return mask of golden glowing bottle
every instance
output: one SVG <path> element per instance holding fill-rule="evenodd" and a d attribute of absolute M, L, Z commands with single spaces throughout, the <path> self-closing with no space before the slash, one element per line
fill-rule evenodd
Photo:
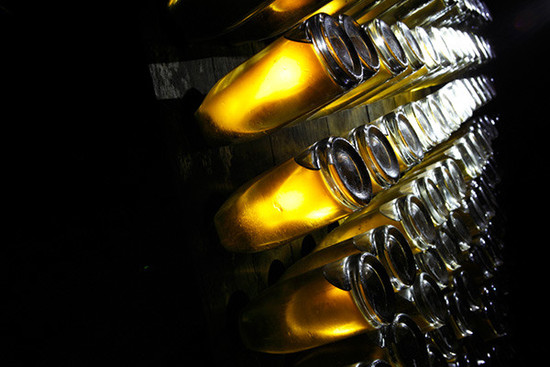
<path fill-rule="evenodd" d="M 358 211 L 344 220 L 340 225 L 325 236 L 314 251 L 318 251 L 366 232 L 374 228 L 385 225 L 393 225 L 404 235 L 411 246 L 413 253 L 423 251 L 433 246 L 436 236 L 435 228 L 428 211 L 422 200 L 415 196 L 409 194 L 387 201 L 384 200 L 379 193 L 368 206 L 363 209 Z"/>
<path fill-rule="evenodd" d="M 328 15 L 320 13 L 310 18 L 285 36 L 277 39 L 264 49 L 230 72 L 216 83 L 209 92 L 196 112 L 195 116 L 205 136 L 211 143 L 224 144 L 258 138 L 286 125 L 303 119 L 339 96 L 362 80 L 364 71 L 351 41 L 337 21 Z"/>
<path fill-rule="evenodd" d="M 266 290 L 248 304 L 241 314 L 239 327 L 243 342 L 249 349 L 270 353 L 288 353 L 301 351 L 337 341 L 369 331 L 377 330 L 384 325 L 391 323 L 394 316 L 394 292 L 385 269 L 374 255 L 363 253 L 348 257 L 275 284 Z"/>
<path fill-rule="evenodd" d="M 278 36 L 305 18 L 313 14 L 326 3 L 333 2 L 329 0 L 257 0 L 239 1 L 226 4 L 217 4 L 213 7 L 209 2 L 192 2 L 181 0 L 170 0 L 167 5 L 168 13 L 172 20 L 182 31 L 187 38 L 194 41 L 210 39 L 219 39 L 225 42 L 230 41 L 234 42 L 255 41 Z"/>
<path fill-rule="evenodd" d="M 280 279 L 288 279 L 306 272 L 351 255 L 363 252 L 368 252 L 376 256 L 383 265 L 387 272 L 393 287 L 396 291 L 406 286 L 410 286 L 414 281 L 416 274 L 415 260 L 410 245 L 405 237 L 396 227 L 390 226 L 381 226 L 337 244 L 327 247 L 319 251 L 315 251 L 294 263 L 286 270 Z"/>
<path fill-rule="evenodd" d="M 367 333 L 349 338 L 345 340 L 316 348 L 312 350 L 300 353 L 292 364 L 293 367 L 332 367 L 336 366 L 351 367 L 391 367 L 428 366 L 428 352 L 424 334 L 412 318 L 403 313 L 398 313 L 387 327 L 372 335 L 374 333 Z M 374 359 L 390 362 L 376 362 L 369 364 Z"/>
<path fill-rule="evenodd" d="M 371 124 L 366 124 L 353 129 L 348 135 L 348 139 L 357 150 L 365 162 L 372 182 L 372 191 L 373 195 L 394 185 L 400 177 L 400 170 L 399 161 L 392 145 L 384 133 L 377 127 Z"/>
<path fill-rule="evenodd" d="M 379 58 L 379 67 L 376 72 L 348 91 L 337 99 L 326 105 L 310 118 L 315 118 L 322 117 L 341 110 L 353 107 L 358 104 L 359 100 L 381 87 L 392 78 L 404 72 L 409 65 L 405 52 L 389 25 L 379 20 L 375 20 L 361 27 L 367 34 L 375 48 L 377 54 Z"/>
<path fill-rule="evenodd" d="M 240 252 L 254 252 L 272 248 L 317 229 L 349 214 L 368 203 L 371 197 L 371 181 L 365 164 L 357 152 L 347 140 L 337 137 L 330 137 L 314 144 L 297 157 L 282 163 L 242 186 L 227 199 L 215 216 L 214 220 L 222 245 L 229 250 Z"/>

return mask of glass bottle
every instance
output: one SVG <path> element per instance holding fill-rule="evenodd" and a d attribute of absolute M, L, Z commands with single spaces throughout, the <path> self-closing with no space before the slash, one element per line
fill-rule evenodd
<path fill-rule="evenodd" d="M 424 151 L 420 140 L 414 129 L 404 113 L 398 110 L 395 110 L 371 122 L 381 130 L 388 139 L 398 160 L 400 172 L 402 173 L 408 170 L 413 166 L 419 163 L 424 158 Z"/>
<path fill-rule="evenodd" d="M 239 252 L 256 252 L 278 246 L 337 220 L 366 205 L 371 200 L 371 180 L 365 164 L 357 152 L 347 140 L 339 137 L 329 137 L 314 144 L 299 155 L 280 164 L 238 188 L 226 201 L 216 213 L 214 220 L 221 243 L 227 250 Z"/>
<path fill-rule="evenodd" d="M 374 46 L 379 59 L 379 67 L 376 73 L 369 78 L 364 80 L 337 99 L 326 105 L 310 118 L 319 118 L 344 109 L 351 108 L 359 104 L 362 99 L 377 88 L 383 85 L 394 77 L 406 71 L 409 65 L 404 49 L 389 25 L 377 19 L 362 26 Z"/>
<path fill-rule="evenodd" d="M 393 78 L 381 87 L 374 90 L 366 95 L 366 98 L 360 98 L 361 104 L 369 104 L 385 98 L 390 98 L 409 89 L 416 81 L 423 78 L 430 71 L 424 60 L 424 55 L 415 35 L 403 22 L 398 22 L 390 26 L 406 54 L 409 66 L 412 70 L 409 72 L 406 71 Z"/>
<path fill-rule="evenodd" d="M 424 177 L 432 180 L 444 198 L 443 203 L 449 212 L 459 208 L 466 193 L 466 182 L 455 161 L 450 158 L 440 161 L 436 161 L 432 163 L 424 165 L 418 165 L 414 167 L 401 178 L 399 184 L 404 184 Z"/>
<path fill-rule="evenodd" d="M 414 281 L 416 274 L 415 260 L 410 245 L 404 235 L 394 226 L 387 225 L 378 227 L 349 239 L 325 248 L 319 251 L 315 251 L 300 259 L 290 266 L 282 275 L 281 280 L 288 279 L 324 265 L 341 259 L 344 257 L 363 252 L 367 252 L 376 256 L 385 268 L 392 284 L 395 290 L 398 290 L 405 286 L 411 285 Z"/>
<path fill-rule="evenodd" d="M 424 154 L 437 144 L 436 136 L 431 123 L 428 118 L 424 110 L 424 106 L 416 101 L 406 103 L 397 107 L 396 110 L 404 114 L 410 123 L 411 126 L 414 130 L 422 146 Z"/>
<path fill-rule="evenodd" d="M 435 247 L 422 252 L 415 255 L 415 259 L 419 273 L 427 273 L 437 284 L 442 291 L 449 286 L 451 277 L 444 260 L 440 254 L 440 248 L 441 246 L 439 238 L 435 243 Z"/>
<path fill-rule="evenodd" d="M 207 140 L 213 144 L 225 144 L 258 138 L 292 122 L 300 121 L 338 97 L 361 81 L 364 76 L 364 71 L 354 46 L 337 20 L 328 15 L 320 13 L 310 18 L 292 31 L 274 41 L 268 46 L 220 79 L 211 89 L 196 112 L 195 116 Z"/>
<path fill-rule="evenodd" d="M 413 319 L 404 313 L 400 313 L 395 316 L 392 323 L 381 329 L 376 333 L 368 333 L 352 337 L 348 339 L 313 349 L 296 358 L 296 362 L 291 365 L 295 367 L 311 367 L 354 366 L 359 361 L 371 360 L 375 358 L 387 361 L 392 367 L 427 366 L 428 360 L 428 353 L 425 339 L 423 333 Z"/>
<path fill-rule="evenodd" d="M 346 218 L 340 225 L 330 232 L 323 238 L 314 251 L 318 251 L 327 247 L 346 240 L 380 226 L 387 225 L 393 225 L 404 235 L 411 246 L 413 253 L 417 253 L 433 246 L 433 242 L 436 237 L 435 229 L 429 213 L 423 201 L 414 195 L 407 194 L 388 201 L 380 200 L 376 202 L 372 202 L 363 209 Z M 380 197 L 380 194 L 374 198 Z"/>
<path fill-rule="evenodd" d="M 402 289 L 396 293 L 396 312 L 401 312 L 410 316 L 424 333 L 437 328 L 441 326 L 445 323 L 447 316 L 447 310 L 441 289 L 436 281 L 427 273 L 421 272 L 416 278 L 413 285 Z"/>
<path fill-rule="evenodd" d="M 377 127 L 371 124 L 366 124 L 353 129 L 349 134 L 347 138 L 360 154 L 365 163 L 372 181 L 372 194 L 375 195 L 379 192 L 395 184 L 399 178 L 400 174 L 400 170 L 398 158 L 392 145 L 384 133 Z"/>
<path fill-rule="evenodd" d="M 243 342 L 249 349 L 269 353 L 293 353 L 345 339 L 349 337 L 378 329 L 392 322 L 395 308 L 394 292 L 385 269 L 375 256 L 367 253 L 353 255 L 275 284 L 267 289 L 245 307 L 240 318 L 239 328 Z"/>
<path fill-rule="evenodd" d="M 245 41 L 253 41 L 264 40 L 270 38 L 277 37 L 297 24 L 316 14 L 323 13 L 333 16 L 350 11 L 359 3 L 372 0 L 323 0 L 319 1 L 309 0 L 276 0 L 261 9 L 257 9 L 254 13 L 228 28 L 222 36 L 222 39 L 239 43 Z"/>
<path fill-rule="evenodd" d="M 373 205 L 374 206 L 379 200 L 387 202 L 396 198 L 406 195 L 413 195 L 422 200 L 431 221 L 433 222 L 434 226 L 438 226 L 446 220 L 449 214 L 449 211 L 445 204 L 445 198 L 435 183 L 430 177 L 424 176 L 420 176 L 404 180 L 381 193 Z"/>

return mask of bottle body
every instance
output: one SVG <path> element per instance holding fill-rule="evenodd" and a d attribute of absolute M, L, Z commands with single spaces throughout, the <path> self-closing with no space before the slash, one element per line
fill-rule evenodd
<path fill-rule="evenodd" d="M 226 75 L 213 86 L 196 112 L 195 116 L 207 140 L 214 144 L 224 144 L 255 139 L 291 123 L 305 118 L 340 95 L 361 79 L 361 68 L 358 57 L 349 39 L 336 20 L 325 14 L 317 14 L 299 26 L 292 32 L 280 37 L 265 48 Z"/>
<path fill-rule="evenodd" d="M 300 156 L 282 163 L 237 189 L 226 201 L 216 213 L 214 220 L 222 245 L 229 250 L 239 252 L 255 252 L 275 247 L 330 223 L 351 213 L 362 205 L 366 205 L 370 201 L 371 189 L 371 182 L 366 166 L 355 149 L 344 138 L 327 138 L 314 144 Z"/>
<path fill-rule="evenodd" d="M 376 330 L 392 321 L 394 314 L 394 294 L 388 277 L 383 267 L 375 257 L 369 254 L 360 254 L 347 257 L 341 260 L 307 272 L 295 277 L 280 282 L 267 289 L 255 299 L 243 310 L 240 320 L 240 331 L 244 342 L 250 349 L 270 353 L 291 353 L 313 348 L 366 332 Z"/>

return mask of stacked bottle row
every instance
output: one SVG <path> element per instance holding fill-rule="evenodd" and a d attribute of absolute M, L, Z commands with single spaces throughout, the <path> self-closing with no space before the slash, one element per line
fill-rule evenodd
<path fill-rule="evenodd" d="M 266 289 L 243 310 L 240 322 L 240 330 L 244 342 L 250 349 L 270 353 L 292 353 L 290 360 L 297 366 L 368 365 L 378 359 L 392 366 L 454 366 L 473 365 L 495 358 L 496 348 L 506 333 L 497 279 L 502 263 L 497 204 L 493 191 L 500 181 L 495 172 L 491 143 L 496 137 L 495 120 L 483 115 L 470 119 L 445 142 L 446 147 L 434 150 L 426 155 L 427 159 L 405 173 L 398 183 L 375 196 L 369 205 L 342 220 L 339 225 L 327 234 L 312 252 L 290 266 L 277 283 Z M 448 153 L 459 145 L 468 146 L 473 150 L 463 159 L 457 150 L 452 156 Z M 482 134 L 484 143 L 477 139 Z"/>
<path fill-rule="evenodd" d="M 331 136 L 317 142 L 296 156 L 282 163 L 238 188 L 226 201 L 218 211 L 214 219 L 221 243 L 228 250 L 236 252 L 257 252 L 283 245 L 295 239 L 343 218 L 356 215 L 366 208 L 373 208 L 378 201 L 397 191 L 389 189 L 399 181 L 401 189 L 405 188 L 409 170 L 416 171 L 435 162 L 440 157 L 459 158 L 468 164 L 464 169 L 473 177 L 477 155 L 489 146 L 484 131 L 495 122 L 490 119 L 482 119 L 473 124 L 471 116 L 495 96 L 490 79 L 482 76 L 453 80 L 436 91 L 419 100 L 407 103 L 374 121 L 359 126 L 348 132 L 347 136 Z"/>
<path fill-rule="evenodd" d="M 208 2 L 192 2 L 180 0 L 169 0 L 167 6 L 168 16 L 177 27 L 177 32 L 182 32 L 188 41 L 215 40 L 232 43 L 237 43 L 263 40 L 278 37 L 299 24 L 316 14 L 323 13 L 330 15 L 344 14 L 355 18 L 362 24 L 377 18 L 391 24 L 401 21 L 410 26 L 422 25 L 427 26 L 460 26 L 475 29 L 483 26 L 493 19 L 484 2 L 477 0 L 297 0 L 293 1 L 283 0 L 250 0 L 226 5 L 218 4 L 214 7 Z M 210 19 L 209 23 L 203 20 Z"/>
<path fill-rule="evenodd" d="M 339 111 L 363 105 L 418 89 L 442 84 L 489 62 L 494 56 L 489 41 L 473 32 L 460 30 L 450 27 L 410 27 L 399 21 L 391 25 L 378 18 L 361 25 L 350 16 L 343 14 L 333 17 L 325 13 L 319 13 L 308 19 L 272 42 L 266 47 L 220 79 L 211 89 L 194 115 L 207 140 L 214 144 L 225 144 L 245 141 L 265 136 L 285 126 L 324 116 Z"/>

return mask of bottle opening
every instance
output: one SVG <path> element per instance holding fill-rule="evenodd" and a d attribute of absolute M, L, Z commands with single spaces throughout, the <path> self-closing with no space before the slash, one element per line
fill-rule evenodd
<path fill-rule="evenodd" d="M 442 164 L 447 170 L 454 183 L 454 186 L 456 189 L 461 200 L 465 196 L 468 190 L 465 178 L 459 166 L 455 160 L 451 158 L 443 160 Z"/>
<path fill-rule="evenodd" d="M 387 273 L 380 261 L 374 256 L 368 253 L 364 253 L 357 257 L 356 270 L 356 275 L 353 279 L 357 281 L 351 291 L 355 290 L 356 300 L 363 311 L 380 324 L 385 324 L 391 322 L 395 313 L 395 300 L 394 291 Z"/>
<path fill-rule="evenodd" d="M 352 87 L 360 81 L 362 76 L 362 68 L 361 63 L 351 41 L 335 18 L 325 13 L 320 13 L 313 16 L 306 21 L 306 28 L 315 48 L 322 56 L 330 73 L 336 82 L 345 87 Z"/>
<path fill-rule="evenodd" d="M 472 235 L 463 219 L 456 212 L 452 212 L 444 226 L 447 230 L 447 232 L 455 241 L 458 245 L 460 250 L 467 250 L 470 246 L 471 241 L 472 243 Z"/>
<path fill-rule="evenodd" d="M 424 110 L 423 105 L 416 102 L 411 103 L 411 108 L 415 118 L 419 126 L 423 136 L 426 141 L 426 146 L 431 147 L 437 144 L 438 139 L 431 123 L 426 114 Z"/>
<path fill-rule="evenodd" d="M 425 206 L 419 198 L 411 195 L 409 195 L 398 201 L 398 206 L 405 230 L 409 236 L 414 241 L 414 245 L 420 250 L 425 250 L 434 246 L 433 244 L 436 238 L 436 230 L 428 212 Z"/>
<path fill-rule="evenodd" d="M 370 150 L 372 161 L 386 182 L 387 181 L 389 185 L 397 182 L 400 173 L 399 169 L 399 165 L 396 154 L 387 138 L 378 128 L 373 125 L 367 125 L 365 128 L 365 137 L 367 141 L 367 146 Z"/>
<path fill-rule="evenodd" d="M 411 156 L 414 161 L 420 161 L 424 156 L 424 151 L 421 143 L 416 133 L 412 127 L 410 122 L 407 118 L 403 113 L 397 113 L 396 116 L 397 127 L 401 138 L 408 148 Z"/>
<path fill-rule="evenodd" d="M 336 181 L 341 184 L 343 193 L 354 203 L 360 207 L 366 204 L 371 200 L 372 188 L 371 179 L 364 161 L 354 147 L 346 140 L 342 138 L 334 138 L 331 142 L 328 154 L 328 162 L 334 169 Z"/>
<path fill-rule="evenodd" d="M 446 167 L 441 165 L 435 167 L 431 172 L 431 175 L 444 198 L 445 203 L 450 212 L 451 211 L 460 207 L 460 203 L 461 197 L 459 190 L 450 174 L 450 173 Z"/>
<path fill-rule="evenodd" d="M 405 23 L 399 21 L 390 27 L 399 41 L 402 47 L 405 52 L 410 63 L 413 68 L 417 69 L 423 66 L 425 62 L 423 54 L 419 44 L 415 36 L 410 29 Z"/>
<path fill-rule="evenodd" d="M 441 64 L 439 55 L 436 50 L 428 33 L 423 27 L 417 26 L 412 31 L 415 35 L 424 56 L 424 61 L 428 68 L 431 70 L 438 68 Z"/>
<path fill-rule="evenodd" d="M 441 289 L 435 279 L 427 273 L 423 272 L 418 275 L 413 288 L 416 303 L 420 311 L 429 322 L 435 327 L 439 327 L 445 323 L 447 315 L 447 310 Z"/>
<path fill-rule="evenodd" d="M 395 360 L 396 365 L 405 366 L 428 366 L 428 357 L 426 344 L 424 336 L 422 332 L 418 326 L 410 317 L 405 314 L 398 314 L 392 323 L 388 335 L 388 345 L 391 351 L 391 357 Z"/>
<path fill-rule="evenodd" d="M 339 17 L 339 21 L 345 32 L 351 41 L 363 67 L 363 79 L 367 79 L 378 71 L 380 67 L 380 60 L 372 42 L 366 33 L 356 21 L 352 17 L 342 14 Z"/>
<path fill-rule="evenodd" d="M 455 358 L 460 348 L 460 344 L 455 334 L 450 325 L 446 324 L 427 333 L 429 337 L 445 357 L 447 360 L 451 360 Z"/>
<path fill-rule="evenodd" d="M 399 289 L 404 285 L 409 286 L 413 284 L 416 276 L 416 263 L 410 246 L 404 235 L 395 227 L 391 226 L 386 226 L 374 236 L 375 245 L 379 258 L 383 256 L 395 276 L 396 280 L 399 284 L 396 288 Z"/>
<path fill-rule="evenodd" d="M 438 251 L 446 266 L 453 270 L 458 268 L 460 264 L 460 248 L 459 244 L 455 241 L 454 237 L 449 232 L 448 227 L 442 225 L 439 229 L 439 236 L 440 240 L 438 243 Z"/>
<path fill-rule="evenodd" d="M 387 65 L 388 69 L 394 74 L 398 74 L 405 70 L 408 64 L 408 60 L 402 47 L 389 25 L 380 19 L 375 19 L 366 25 L 367 30 L 370 36 L 378 50 L 383 62 Z"/>
<path fill-rule="evenodd" d="M 447 270 L 446 265 L 438 250 L 431 248 L 416 255 L 416 260 L 419 268 L 424 272 L 430 274 L 437 283 L 440 288 L 448 287 L 449 281 L 449 274 Z"/>
<path fill-rule="evenodd" d="M 435 225 L 439 225 L 448 219 L 449 211 L 446 207 L 445 203 L 445 199 L 433 180 L 427 177 L 423 177 L 417 180 L 418 188 L 418 194 L 425 204 L 431 218 L 434 222 Z"/>

